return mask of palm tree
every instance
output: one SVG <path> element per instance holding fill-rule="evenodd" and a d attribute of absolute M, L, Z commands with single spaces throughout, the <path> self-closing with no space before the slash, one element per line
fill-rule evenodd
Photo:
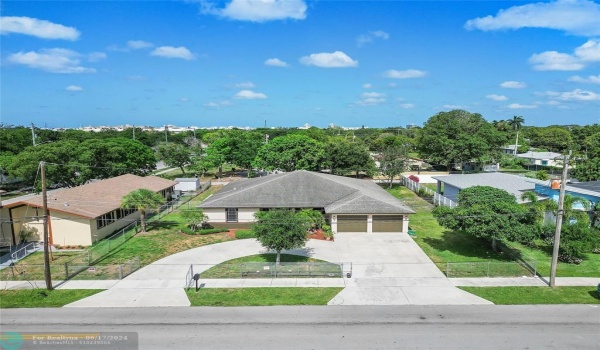
<path fill-rule="evenodd" d="M 140 215 L 142 233 L 146 231 L 146 224 L 145 220 L 146 212 L 153 209 L 159 208 L 166 200 L 159 194 L 147 189 L 142 188 L 142 189 L 135 190 L 129 193 L 122 198 L 121 205 L 122 208 L 134 208 L 140 211 L 141 217 Z"/>
<path fill-rule="evenodd" d="M 517 133 L 516 139 L 514 153 L 512 154 L 516 155 L 517 153 L 518 141 L 519 131 L 524 123 L 524 118 L 521 116 L 513 116 L 513 118 L 506 121 L 509 126 L 513 128 Z"/>

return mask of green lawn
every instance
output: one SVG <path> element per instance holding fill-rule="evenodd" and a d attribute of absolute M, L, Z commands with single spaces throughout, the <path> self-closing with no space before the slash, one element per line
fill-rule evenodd
<path fill-rule="evenodd" d="M 21 289 L 19 290 L 0 290 L 0 308 L 32 308 L 55 307 L 61 307 L 65 305 L 103 291 L 104 290 L 62 290 L 54 290 L 50 291 L 43 289 Z"/>
<path fill-rule="evenodd" d="M 485 262 L 496 263 L 513 261 L 512 258 L 503 253 L 493 252 L 489 243 L 485 240 L 457 231 L 451 231 L 441 227 L 431 213 L 433 206 L 408 189 L 402 186 L 394 186 L 389 192 L 414 209 L 417 213 L 410 216 L 410 228 L 416 231 L 417 235 L 414 240 L 441 270 L 446 271 L 445 262 Z M 579 265 L 559 263 L 557 270 L 557 276 L 564 277 L 600 277 L 600 254 L 587 254 L 586 259 Z M 525 258 L 537 261 L 537 269 L 542 276 L 549 276 L 551 256 L 551 248 L 534 249 L 511 241 L 510 245 L 517 249 Z M 524 270 L 515 270 L 514 266 L 498 264 L 496 265 L 501 267 L 499 273 L 509 276 L 519 276 L 528 271 Z M 469 275 L 474 277 L 478 275 Z"/>
<path fill-rule="evenodd" d="M 495 304 L 502 305 L 542 304 L 600 304 L 600 298 L 596 291 L 596 287 L 558 287 L 554 288 L 546 287 L 459 287 L 459 288 L 488 300 Z"/>
<path fill-rule="evenodd" d="M 268 287 L 266 288 L 200 288 L 197 293 L 194 289 L 190 289 L 186 292 L 192 306 L 263 306 L 286 305 L 325 305 L 344 288 L 337 287 L 326 287 L 318 288 L 308 287 L 304 288 L 288 287 Z"/>
<path fill-rule="evenodd" d="M 242 276 L 242 271 L 247 271 L 248 267 L 241 266 L 246 263 L 275 263 L 276 258 L 276 254 L 261 254 L 242 257 L 226 261 L 211 268 L 201 273 L 200 277 L 204 279 L 233 278 L 259 277 L 270 278 L 271 266 L 268 271 L 261 271 L 261 274 L 253 275 L 246 275 Z M 286 263 L 319 263 L 311 266 L 313 268 L 312 272 L 315 277 L 327 277 L 327 271 L 335 275 L 334 277 L 340 277 L 341 271 L 339 265 L 330 263 L 325 261 L 304 256 L 285 254 L 281 254 L 280 259 L 283 273 L 286 273 Z M 256 268 L 262 269 L 262 265 L 258 264 Z M 312 277 L 307 275 L 302 274 L 302 277 Z M 307 272 L 304 268 L 302 272 Z M 289 264 L 288 266 L 293 266 L 293 264 Z"/>

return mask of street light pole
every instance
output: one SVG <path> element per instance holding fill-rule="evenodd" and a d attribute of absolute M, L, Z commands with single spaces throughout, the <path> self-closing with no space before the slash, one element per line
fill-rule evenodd
<path fill-rule="evenodd" d="M 561 184 L 560 188 L 558 206 L 556 222 L 556 228 L 555 233 L 550 275 L 550 287 L 555 287 L 556 269 L 557 271 L 558 257 L 560 244 L 560 240 L 564 210 L 565 184 L 566 184 L 568 167 L 568 162 L 571 152 L 569 152 L 569 155 L 564 155 L 563 166 L 563 170 L 561 178 Z"/>

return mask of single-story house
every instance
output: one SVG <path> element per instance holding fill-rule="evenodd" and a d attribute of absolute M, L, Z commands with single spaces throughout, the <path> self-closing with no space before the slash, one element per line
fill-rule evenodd
<path fill-rule="evenodd" d="M 197 191 L 200 187 L 200 182 L 199 178 L 175 178 L 174 180 L 176 183 L 174 190 L 176 191 L 186 192 L 191 191 Z"/>
<path fill-rule="evenodd" d="M 112 178 L 93 182 L 80 186 L 49 191 L 47 197 L 49 220 L 50 243 L 62 245 L 77 245 L 88 246 L 122 228 L 133 221 L 139 219 L 140 213 L 134 209 L 125 209 L 120 207 L 122 198 L 131 191 L 143 188 L 159 193 L 167 200 L 171 199 L 174 188 L 176 182 L 153 176 L 143 177 L 130 174 L 126 174 Z M 28 239 L 32 241 L 43 241 L 43 226 L 42 213 L 43 203 L 41 194 L 33 194 L 5 200 L 0 203 L 0 238 L 11 241 L 13 245 L 20 243 L 19 233 L 23 227 L 34 231 L 34 236 Z"/>
<path fill-rule="evenodd" d="M 437 180 L 437 193 L 442 194 L 453 201 L 458 202 L 458 195 L 460 191 L 466 188 L 477 186 L 489 186 L 504 190 L 516 197 L 518 203 L 525 203 L 521 198 L 522 194 L 529 191 L 534 191 L 536 188 L 536 184 L 549 186 L 549 182 L 510 174 L 495 172 L 487 173 L 465 174 L 460 174 L 444 176 L 433 176 L 432 178 Z M 547 196 L 540 194 L 540 199 L 547 199 Z M 442 191 L 442 184 L 443 186 L 443 194 Z"/>
<path fill-rule="evenodd" d="M 588 182 L 567 183 L 565 187 L 565 194 L 584 199 L 590 201 L 593 206 L 600 202 L 600 181 L 590 181 Z M 536 184 L 535 189 L 536 193 L 542 194 L 558 202 L 559 194 L 559 188 L 552 188 L 552 186 Z M 572 208 L 582 210 L 585 208 L 580 204 L 575 204 Z"/>
<path fill-rule="evenodd" d="M 322 212 L 334 232 L 408 232 L 409 215 L 416 212 L 370 180 L 364 180 L 308 171 L 295 171 L 256 178 L 239 180 L 226 185 L 217 193 L 207 198 L 200 206 L 211 225 L 225 227 L 246 227 L 255 221 L 254 213 L 275 208 L 306 209 L 314 209 Z"/>
<path fill-rule="evenodd" d="M 563 154 L 552 152 L 538 152 L 528 151 L 528 152 L 515 155 L 518 157 L 527 160 L 527 165 L 532 165 L 555 167 L 562 167 Z"/>

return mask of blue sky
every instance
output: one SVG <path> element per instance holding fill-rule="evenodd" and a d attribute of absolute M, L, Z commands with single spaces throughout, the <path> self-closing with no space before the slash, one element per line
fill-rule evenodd
<path fill-rule="evenodd" d="M 157 126 L 172 124 L 183 126 L 263 126 L 299 126 L 303 124 L 382 127 L 424 123 L 432 114 L 457 108 L 479 113 L 489 120 L 524 116 L 527 125 L 600 123 L 600 3 L 586 0 L 563 0 L 547 2 L 429 1 L 358 1 L 240 0 L 212 1 L 1 1 L 1 123 L 58 127 L 131 124 Z"/>

